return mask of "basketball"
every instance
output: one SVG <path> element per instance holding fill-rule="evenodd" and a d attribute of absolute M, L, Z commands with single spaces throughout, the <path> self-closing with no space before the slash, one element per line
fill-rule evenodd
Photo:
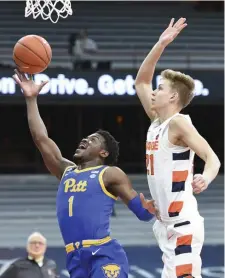
<path fill-rule="evenodd" d="M 28 35 L 23 37 L 15 44 L 13 52 L 13 59 L 15 63 L 20 70 L 21 71 L 25 73 L 34 74 L 42 72 L 46 69 L 51 61 L 52 56 L 52 52 L 51 47 L 47 41 L 43 38 L 41 36 L 35 35 Z"/>

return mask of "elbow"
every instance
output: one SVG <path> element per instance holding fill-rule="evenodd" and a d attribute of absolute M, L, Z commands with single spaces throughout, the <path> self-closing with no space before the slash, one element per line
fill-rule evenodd
<path fill-rule="evenodd" d="M 144 82 L 146 81 L 136 79 L 135 82 L 135 88 L 138 95 L 138 92 L 141 92 L 147 90 L 145 89 L 149 89 L 150 83 Z"/>
<path fill-rule="evenodd" d="M 221 163 L 218 157 L 217 156 L 217 160 L 216 165 L 219 172 L 220 166 L 221 168 Z"/>
<path fill-rule="evenodd" d="M 134 85 L 137 90 L 143 83 L 142 81 L 137 78 L 136 77 Z"/>
<path fill-rule="evenodd" d="M 220 167 L 221 167 L 221 163 L 217 155 L 214 153 L 214 159 L 212 160 L 214 160 L 213 164 L 217 171 L 219 171 Z"/>
<path fill-rule="evenodd" d="M 149 87 L 152 81 L 152 78 L 150 78 L 148 73 L 144 72 L 140 73 L 138 73 L 134 82 L 135 87 L 140 87 L 147 86 Z"/>
<path fill-rule="evenodd" d="M 38 145 L 39 145 L 44 142 L 48 139 L 48 135 L 44 133 L 43 134 L 33 133 L 32 136 L 33 140 L 37 146 Z"/>
<path fill-rule="evenodd" d="M 143 77 L 139 74 L 137 74 L 134 84 L 136 88 L 137 87 L 143 84 L 144 82 Z"/>
<path fill-rule="evenodd" d="M 218 172 L 221 166 L 221 163 L 218 157 L 215 153 L 215 152 L 211 150 L 209 153 L 208 152 L 204 160 L 206 164 L 208 164 L 210 168 L 214 171 L 217 171 Z"/>
<path fill-rule="evenodd" d="M 134 83 L 135 87 L 138 86 L 139 82 L 137 78 L 137 76 Z"/>
<path fill-rule="evenodd" d="M 221 163 L 219 159 L 215 154 L 213 158 L 211 161 L 211 165 L 210 167 L 212 172 L 214 172 L 215 176 L 219 173 L 219 170 L 221 166 Z"/>
<path fill-rule="evenodd" d="M 45 141 L 48 137 L 48 135 L 47 130 L 43 129 L 36 129 L 30 128 L 31 135 L 33 140 L 36 142 Z"/>
<path fill-rule="evenodd" d="M 145 83 L 138 80 L 135 81 L 135 86 L 136 94 L 139 95 L 141 94 L 139 93 L 143 91 L 144 84 Z"/>

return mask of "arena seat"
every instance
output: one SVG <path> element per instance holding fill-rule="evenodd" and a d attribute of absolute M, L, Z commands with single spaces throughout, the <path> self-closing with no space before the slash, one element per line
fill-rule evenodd
<path fill-rule="evenodd" d="M 0 181 L 0 237 L 1 247 L 23 247 L 27 237 L 32 231 L 37 230 L 43 232 L 47 238 L 49 246 L 63 246 L 63 242 L 61 238 L 56 218 L 55 203 L 58 182 L 55 178 L 48 175 L 24 175 L 18 175 L 12 176 L 2 175 Z M 224 191 L 223 176 L 218 176 L 216 180 L 212 183 L 207 191 L 197 196 L 200 213 L 205 219 L 205 242 L 212 245 L 223 244 L 223 238 L 224 210 L 223 206 L 224 196 Z M 119 201 L 115 205 L 116 217 L 113 217 L 111 226 L 112 236 L 116 238 L 124 245 L 141 245 L 145 246 L 157 244 L 152 232 L 152 225 L 154 221 L 147 223 L 141 222 L 128 210 L 124 204 Z M 130 177 L 137 191 L 142 192 L 148 197 L 149 193 L 146 177 L 145 175 L 131 175 Z"/>
<path fill-rule="evenodd" d="M 142 3 L 132 2 L 97 2 L 93 3 L 89 2 L 73 2 L 74 14 L 66 19 L 62 19 L 55 25 L 48 21 L 44 21 L 40 18 L 34 20 L 32 17 L 24 18 L 25 1 L 0 2 L 0 46 L 0 60 L 2 64 L 8 64 L 13 65 L 12 56 L 12 49 L 17 40 L 24 35 L 34 33 L 45 37 L 52 46 L 53 52 L 52 67 L 59 67 L 72 68 L 71 60 L 68 54 L 68 39 L 70 34 L 78 32 L 83 28 L 88 28 L 89 36 L 98 42 L 99 51 L 95 58 L 96 61 L 111 61 L 113 69 L 137 68 L 150 49 L 157 40 L 160 33 L 172 17 L 187 16 L 189 26 L 183 33 L 167 50 L 158 64 L 158 68 L 170 67 L 184 69 L 188 67 L 202 69 L 206 68 L 215 69 L 223 69 L 223 13 L 215 12 L 199 12 L 194 10 L 192 3 L 173 2 L 160 4 L 149 2 Z"/>

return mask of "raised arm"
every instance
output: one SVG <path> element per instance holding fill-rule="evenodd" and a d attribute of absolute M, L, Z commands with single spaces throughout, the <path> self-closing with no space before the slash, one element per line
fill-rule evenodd
<path fill-rule="evenodd" d="M 33 140 L 39 150 L 40 151 L 46 166 L 51 173 L 51 174 L 55 176 L 60 180 L 67 166 L 74 165 L 74 163 L 62 157 L 62 155 L 58 147 L 53 140 L 48 137 L 48 133 L 44 123 L 40 116 L 37 103 L 37 97 L 39 93 L 43 87 L 47 82 L 43 82 L 43 83 L 39 85 L 35 84 L 33 80 L 28 80 L 25 75 L 17 70 L 15 70 L 15 74 L 13 77 L 16 82 L 22 89 L 26 100 L 27 110 L 27 115 L 29 127 Z"/>
<path fill-rule="evenodd" d="M 185 23 L 186 19 L 181 17 L 174 25 L 174 19 L 172 19 L 167 29 L 163 32 L 158 41 L 154 46 L 143 62 L 138 72 L 135 82 L 135 86 L 137 94 L 147 115 L 148 115 L 151 120 L 154 120 L 157 116 L 155 111 L 152 108 L 152 94 L 154 93 L 152 87 L 152 82 L 155 69 L 156 65 L 162 54 L 167 45 L 171 43 L 187 24 Z"/>
<path fill-rule="evenodd" d="M 148 221 L 152 219 L 155 214 L 159 219 L 159 213 L 157 209 L 153 200 L 146 200 L 141 192 L 140 197 L 137 193 L 133 188 L 126 174 L 120 169 L 116 167 L 109 167 L 105 172 L 103 177 L 104 183 L 108 191 L 115 196 L 120 198 L 128 207 L 138 218 L 139 220 L 144 221 Z"/>

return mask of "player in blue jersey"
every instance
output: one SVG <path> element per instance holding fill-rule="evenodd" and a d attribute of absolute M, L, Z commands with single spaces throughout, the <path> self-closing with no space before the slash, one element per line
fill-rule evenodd
<path fill-rule="evenodd" d="M 37 97 L 46 82 L 39 85 L 35 84 L 33 80 L 28 80 L 25 75 L 15 69 L 15 74 L 13 77 L 24 93 L 27 106 L 27 114 L 30 131 L 34 141 L 41 153 L 45 164 L 51 173 L 57 177 L 60 181 L 56 202 L 58 222 L 65 245 L 67 254 L 67 267 L 71 278 L 101 278 L 105 277 L 122 278 L 128 277 L 128 273 L 129 269 L 126 255 L 122 247 L 115 239 L 111 239 L 109 226 L 110 222 L 110 218 L 115 200 L 119 197 L 138 218 L 143 221 L 150 221 L 158 212 L 154 206 L 154 201 L 146 200 L 143 195 L 139 196 L 133 188 L 126 174 L 120 169 L 114 166 L 116 164 L 119 153 L 119 148 L 118 143 L 110 133 L 106 131 L 100 130 L 88 136 L 81 141 L 75 152 L 73 162 L 63 158 L 59 149 L 55 143 L 49 138 L 46 128 L 39 114 L 37 102 Z"/>

